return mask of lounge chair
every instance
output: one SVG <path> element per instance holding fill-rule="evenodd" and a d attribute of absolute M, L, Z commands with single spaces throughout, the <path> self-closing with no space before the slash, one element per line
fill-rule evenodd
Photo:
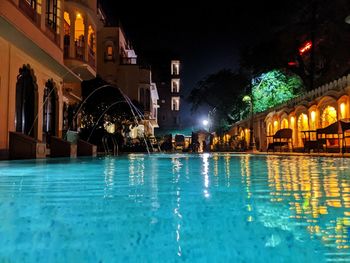
<path fill-rule="evenodd" d="M 339 152 L 340 150 L 340 142 L 339 144 L 340 138 L 340 134 L 342 134 L 339 123 L 338 121 L 332 124 L 331 124 L 324 128 L 320 128 L 316 130 L 316 136 L 319 148 L 318 151 L 324 144 L 325 148 L 326 153 L 329 149 L 328 145 L 334 145 L 338 142 Z"/>
<path fill-rule="evenodd" d="M 293 146 L 292 137 L 292 129 L 288 128 L 278 130 L 273 136 L 267 136 L 273 138 L 273 142 L 271 143 L 269 143 L 267 151 L 272 150 L 275 152 L 275 149 L 279 147 L 281 152 L 282 148 L 282 147 L 287 146 L 289 151 L 289 144 L 290 142 L 292 151 L 294 150 Z"/>

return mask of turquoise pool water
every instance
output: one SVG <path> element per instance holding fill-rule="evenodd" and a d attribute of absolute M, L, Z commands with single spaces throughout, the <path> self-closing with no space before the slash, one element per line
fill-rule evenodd
<path fill-rule="evenodd" d="M 229 262 L 350 262 L 350 159 L 262 156 L 223 154 L 181 155 L 151 155 L 133 154 L 114 158 L 80 159 L 72 160 L 64 159 L 0 162 L 0 262 Z"/>

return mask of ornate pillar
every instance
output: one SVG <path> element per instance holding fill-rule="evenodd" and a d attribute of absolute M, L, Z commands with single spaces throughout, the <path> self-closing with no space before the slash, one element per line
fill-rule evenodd
<path fill-rule="evenodd" d="M 44 99 L 44 91 L 47 80 L 46 76 L 40 72 L 36 72 L 37 82 L 37 88 L 38 88 L 37 92 L 37 96 L 36 101 L 37 99 L 37 103 L 36 116 L 35 114 L 36 119 L 34 122 L 34 128 L 36 132 L 36 138 L 41 141 L 42 141 L 43 137 L 42 130 L 43 132 L 43 125 Z"/>
<path fill-rule="evenodd" d="M 57 84 L 57 93 L 58 105 L 56 114 L 57 118 L 56 122 L 57 126 L 56 128 L 57 136 L 61 138 L 62 138 L 63 120 L 63 82 L 59 84 Z"/>

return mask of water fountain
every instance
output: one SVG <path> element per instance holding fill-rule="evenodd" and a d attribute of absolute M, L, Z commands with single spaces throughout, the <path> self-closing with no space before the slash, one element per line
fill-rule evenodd
<path fill-rule="evenodd" d="M 118 104 L 119 103 L 126 102 L 124 101 L 117 101 L 113 103 L 106 108 L 102 113 L 98 119 L 93 127 L 93 128 L 89 135 L 87 139 L 87 141 L 88 143 L 93 133 L 99 122 L 106 112 L 112 107 Z"/>
<path fill-rule="evenodd" d="M 137 125 L 139 125 L 138 117 L 139 118 L 144 120 L 144 116 L 140 111 L 132 102 L 130 99 L 120 88 L 110 84 L 106 84 L 99 87 L 92 91 L 84 100 L 80 105 L 73 117 L 73 119 L 77 119 L 76 118 L 82 109 L 82 108 L 88 99 L 99 90 L 106 87 L 112 87 L 117 89 L 120 93 L 124 99 L 124 101 L 117 101 L 109 105 L 102 113 L 99 117 L 92 130 L 87 140 L 88 141 L 89 141 L 98 124 L 101 119 L 109 109 L 117 104 L 122 102 L 126 102 L 128 105 L 132 114 Z M 146 139 L 145 134 L 144 134 L 143 138 L 148 154 L 150 154 L 150 151 L 149 146 Z M 67 132 L 67 134 L 70 130 L 70 126 Z"/>

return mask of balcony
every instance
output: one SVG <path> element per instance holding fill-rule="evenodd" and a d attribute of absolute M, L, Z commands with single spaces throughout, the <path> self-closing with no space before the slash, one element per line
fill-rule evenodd
<path fill-rule="evenodd" d="M 71 50 L 70 39 L 70 35 L 65 35 L 64 40 L 64 47 L 63 51 L 64 53 L 64 64 L 77 74 L 84 80 L 88 80 L 96 77 L 96 66 L 95 53 L 88 45 L 87 47 L 83 40 L 74 40 L 74 50 Z M 87 55 L 86 53 L 87 50 Z"/>
<path fill-rule="evenodd" d="M 85 44 L 82 42 L 75 41 L 75 59 L 79 60 L 84 61 L 84 54 L 85 48 Z"/>
<path fill-rule="evenodd" d="M 137 63 L 137 57 L 121 57 L 120 62 L 121 65 L 136 65 Z"/>

